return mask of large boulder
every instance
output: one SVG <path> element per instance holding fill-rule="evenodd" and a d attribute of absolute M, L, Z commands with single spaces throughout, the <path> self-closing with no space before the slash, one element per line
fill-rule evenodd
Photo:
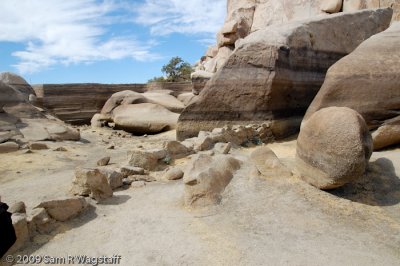
<path fill-rule="evenodd" d="M 383 129 L 376 134 L 374 134 L 374 138 L 380 138 L 377 148 L 380 148 L 400 142 L 398 133 L 399 129 L 399 123 L 389 122 L 394 119 L 400 119 L 400 59 L 398 55 L 400 54 L 400 22 L 391 24 L 393 25 L 385 31 L 370 38 L 364 42 L 353 52 L 339 61 L 330 68 L 328 72 L 324 83 L 320 90 L 308 109 L 304 119 L 308 119 L 312 114 L 321 109 L 331 106 L 340 106 L 352 108 L 362 115 L 370 129 L 373 130 L 385 125 L 385 134 L 382 134 Z"/>
<path fill-rule="evenodd" d="M 355 111 L 346 107 L 327 107 L 315 113 L 307 120 L 303 121 L 297 142 L 296 159 L 296 168 L 302 179 L 316 187 L 322 189 L 331 189 L 339 187 L 349 182 L 358 178 L 364 174 L 370 157 L 372 153 L 372 139 L 367 126 L 362 116 Z"/>
<path fill-rule="evenodd" d="M 392 145 L 400 143 L 400 116 L 399 116 L 394 119 L 392 119 L 386 122 L 375 131 L 372 134 L 374 150 L 379 150 L 387 147 Z"/>
<path fill-rule="evenodd" d="M 185 107 L 183 103 L 173 96 L 165 93 L 153 92 L 145 92 L 147 93 L 143 93 L 143 95 L 147 100 L 148 103 L 152 103 L 160 105 L 171 111 L 171 112 L 180 113 Z"/>
<path fill-rule="evenodd" d="M 175 128 L 179 115 L 170 111 L 164 107 L 156 104 L 148 103 L 139 104 L 121 105 L 114 109 L 112 115 L 112 119 L 115 123 L 115 127 L 132 133 L 139 134 L 152 134 L 173 129 Z"/>
<path fill-rule="evenodd" d="M 121 105 L 135 104 L 140 103 L 147 103 L 147 99 L 140 93 L 128 90 L 124 90 L 126 91 L 122 91 L 115 93 L 107 100 L 102 109 L 101 112 L 102 115 L 110 115 L 114 109 Z"/>
<path fill-rule="evenodd" d="M 36 208 L 43 208 L 48 212 L 49 216 L 57 221 L 63 222 L 73 218 L 79 215 L 88 205 L 85 198 L 79 197 L 74 197 L 70 198 L 65 198 L 54 200 L 46 201 L 39 204 Z"/>
<path fill-rule="evenodd" d="M 203 154 L 195 155 L 189 163 L 184 173 L 183 181 L 185 185 L 184 196 L 185 205 L 191 207 L 202 207 L 220 202 L 221 198 L 221 194 L 230 182 L 236 170 L 240 169 L 240 162 L 236 159 L 227 155 L 215 155 L 214 157 Z"/>
<path fill-rule="evenodd" d="M 380 9 L 376 10 L 365 10 L 352 13 L 342 13 L 319 17 L 304 21 L 269 27 L 265 29 L 254 32 L 238 43 L 235 50 L 223 67 L 212 77 L 195 102 L 186 107 L 179 119 L 177 131 L 178 140 L 196 136 L 200 130 L 210 131 L 216 127 L 221 127 L 227 124 L 236 125 L 252 123 L 256 124 L 262 121 L 272 121 L 271 130 L 276 138 L 283 138 L 298 131 L 303 115 L 325 79 L 325 75 L 328 68 L 341 58 L 351 52 L 362 42 L 371 36 L 385 29 L 389 26 L 392 14 L 392 9 Z M 331 36 L 333 28 L 336 36 Z"/>

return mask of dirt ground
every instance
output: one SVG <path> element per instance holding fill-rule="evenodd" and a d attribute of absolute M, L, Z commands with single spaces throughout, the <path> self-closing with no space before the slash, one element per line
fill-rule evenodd
<path fill-rule="evenodd" d="M 253 148 L 232 149 L 232 154 L 243 161 L 242 166 L 224 192 L 221 204 L 208 209 L 192 210 L 183 207 L 183 181 L 157 181 L 140 188 L 124 188 L 115 192 L 113 197 L 99 204 L 95 204 L 79 217 L 60 225 L 51 235 L 36 236 L 29 246 L 17 254 L 36 255 L 58 257 L 85 255 L 95 257 L 121 255 L 120 265 L 400 265 L 400 148 L 373 153 L 367 174 L 360 180 L 330 192 L 321 191 L 294 177 L 271 178 L 259 176 L 253 166 L 246 160 Z M 19 201 L 25 201 L 29 211 L 42 201 L 68 195 L 75 167 L 80 166 L 95 166 L 97 160 L 106 155 L 111 155 L 111 163 L 124 164 L 127 160 L 126 151 L 141 146 L 145 148 L 161 147 L 163 141 L 175 139 L 174 131 L 153 136 L 137 137 L 106 129 L 96 130 L 81 128 L 83 141 L 77 142 L 49 143 L 50 149 L 28 153 L 24 151 L 0 155 L 0 194 L 3 201 L 9 204 Z M 296 140 L 268 144 L 286 166 L 292 168 L 294 164 Z M 53 151 L 60 146 L 65 147 L 67 151 Z M 181 159 L 178 163 L 183 165 L 186 161 Z M 116 149 L 106 149 L 113 144 Z"/>

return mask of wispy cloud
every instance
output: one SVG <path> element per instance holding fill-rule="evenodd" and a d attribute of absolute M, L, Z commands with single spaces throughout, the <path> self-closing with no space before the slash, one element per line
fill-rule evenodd
<path fill-rule="evenodd" d="M 226 12 L 226 0 L 192 0 L 188 1 L 176 0 L 145 0 L 143 4 L 137 6 L 137 16 L 135 20 L 136 22 L 150 27 L 152 35 L 167 35 L 172 33 L 195 34 L 210 34 L 214 35 L 223 23 Z"/>
<path fill-rule="evenodd" d="M 143 61 L 158 57 L 150 51 L 152 44 L 138 41 L 132 36 L 117 36 L 107 37 L 108 26 L 118 19 L 115 13 L 121 8 L 116 1 L 110 0 L 99 1 L 93 0 L 43 0 L 39 1 L 31 0 L 2 0 L 0 4 L 0 41 L 16 42 L 26 44 L 25 51 L 17 51 L 12 54 L 20 60 L 15 66 L 21 74 L 36 72 L 54 65 L 61 64 L 65 65 L 83 63 L 89 63 L 104 60 L 113 60 L 125 58 L 130 58 Z"/>
<path fill-rule="evenodd" d="M 145 0 L 139 1 L 115 0 L 0 0 L 0 42 L 11 42 L 23 44 L 24 48 L 12 53 L 18 60 L 14 66 L 20 74 L 28 74 L 37 72 L 60 65 L 85 64 L 107 60 L 115 60 L 129 58 L 139 61 L 147 61 L 162 58 L 162 56 L 153 52 L 158 42 L 157 37 L 177 33 L 190 35 L 202 43 L 211 43 L 217 31 L 222 25 L 226 10 L 226 0 Z M 127 26 L 130 22 L 134 29 L 134 23 L 147 27 L 152 36 L 148 36 L 145 40 L 139 39 L 128 32 L 113 30 L 120 25 Z"/>

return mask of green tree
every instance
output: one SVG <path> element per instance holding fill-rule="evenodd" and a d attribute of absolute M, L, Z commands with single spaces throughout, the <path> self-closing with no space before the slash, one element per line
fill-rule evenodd
<path fill-rule="evenodd" d="M 193 71 L 193 70 L 192 66 L 188 63 L 184 61 L 179 57 L 173 57 L 169 62 L 169 63 L 163 66 L 161 70 L 166 76 L 168 81 L 172 82 L 185 81 L 190 80 L 190 75 Z"/>
<path fill-rule="evenodd" d="M 191 65 L 187 62 L 185 62 L 182 58 L 178 57 L 174 57 L 169 60 L 168 64 L 167 64 L 162 67 L 161 71 L 165 74 L 165 78 L 163 77 L 153 77 L 155 78 L 149 80 L 148 82 L 171 82 L 188 81 L 190 80 L 190 76 L 193 71 L 193 69 Z"/>

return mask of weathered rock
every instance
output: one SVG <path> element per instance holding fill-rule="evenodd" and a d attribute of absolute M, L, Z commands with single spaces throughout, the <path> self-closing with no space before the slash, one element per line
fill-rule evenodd
<path fill-rule="evenodd" d="M 129 166 L 130 165 L 135 167 L 139 167 L 151 171 L 156 169 L 159 163 L 159 160 L 163 159 L 166 154 L 165 150 L 164 156 L 161 156 L 163 152 L 157 151 L 153 151 L 149 150 L 145 151 L 139 150 L 135 150 L 133 151 L 128 151 Z"/>
<path fill-rule="evenodd" d="M 12 214 L 16 213 L 25 214 L 26 212 L 26 207 L 24 202 L 20 201 L 21 202 L 18 202 L 10 206 L 10 209 L 9 207 L 8 212 L 12 213 Z"/>
<path fill-rule="evenodd" d="M 187 93 L 183 93 L 178 95 L 177 99 L 180 101 L 186 106 L 190 104 L 190 102 L 196 98 L 196 96 L 193 92 L 189 92 Z"/>
<path fill-rule="evenodd" d="M 11 254 L 25 247 L 30 240 L 30 236 L 26 214 L 18 213 L 14 213 L 11 217 L 16 236 L 16 241 L 12 247 L 7 252 Z"/>
<path fill-rule="evenodd" d="M 166 151 L 169 156 L 174 159 L 179 159 L 185 157 L 193 152 L 184 145 L 177 141 L 168 141 L 166 142 L 165 142 L 163 147 Z"/>
<path fill-rule="evenodd" d="M 84 168 L 77 168 L 75 171 L 75 176 L 73 180 L 71 191 L 73 195 L 85 196 L 89 196 L 93 198 L 97 201 L 111 197 L 113 194 L 112 189 L 108 181 L 106 176 L 98 169 Z"/>
<path fill-rule="evenodd" d="M 226 143 L 217 143 L 214 145 L 214 149 L 213 149 L 216 154 L 228 154 L 231 149 L 232 146 L 230 142 Z"/>
<path fill-rule="evenodd" d="M 172 167 L 174 168 L 169 169 L 165 174 L 163 178 L 166 180 L 178 180 L 183 178 L 184 174 L 184 173 L 181 169 L 177 167 Z"/>
<path fill-rule="evenodd" d="M 240 162 L 234 158 L 226 155 L 217 155 L 213 157 L 206 155 L 200 154 L 194 156 L 187 166 L 183 179 L 185 185 L 184 200 L 186 206 L 201 207 L 217 203 L 221 200 L 221 194 L 229 183 L 233 177 L 234 172 L 240 168 Z"/>
<path fill-rule="evenodd" d="M 0 143 L 0 154 L 3 153 L 7 153 L 14 152 L 19 150 L 19 145 L 17 143 L 10 141 L 4 143 Z"/>
<path fill-rule="evenodd" d="M 250 158 L 253 163 L 254 163 L 261 174 L 267 177 L 278 178 L 287 177 L 291 177 L 291 172 L 287 167 L 283 165 L 276 155 L 271 149 L 266 146 L 258 148 L 251 153 Z"/>
<path fill-rule="evenodd" d="M 201 70 L 197 70 L 199 71 L 196 71 L 191 74 L 191 78 L 193 85 L 193 89 L 192 91 L 194 95 L 199 95 L 205 86 L 206 83 L 210 80 L 214 73 Z"/>
<path fill-rule="evenodd" d="M 74 197 L 72 198 L 65 198 L 47 201 L 41 203 L 35 208 L 44 208 L 47 212 L 51 218 L 55 219 L 55 220 L 63 222 L 71 219 L 79 215 L 88 205 L 84 197 Z"/>
<path fill-rule="evenodd" d="M 32 150 L 42 150 L 49 149 L 49 148 L 46 143 L 34 142 L 29 144 L 29 149 Z"/>
<path fill-rule="evenodd" d="M 122 129 L 128 132 L 139 134 L 149 134 L 158 133 L 162 131 L 170 130 L 175 128 L 179 115 L 170 111 L 163 107 L 159 105 L 148 103 L 143 103 L 145 104 L 122 105 L 113 110 L 112 118 L 115 124 L 117 129 Z"/>
<path fill-rule="evenodd" d="M 110 167 L 100 167 L 98 168 L 97 168 L 101 173 L 107 177 L 107 180 L 110 185 L 111 189 L 116 189 L 122 186 L 123 186 L 123 178 L 125 178 L 125 175 L 117 170 Z"/>
<path fill-rule="evenodd" d="M 0 110 L 5 106 L 15 105 L 15 104 L 23 102 L 29 102 L 29 95 L 35 95 L 33 88 L 27 83 L 25 79 L 13 73 L 8 72 L 0 73 Z"/>
<path fill-rule="evenodd" d="M 173 96 L 165 93 L 159 93 L 155 92 L 151 91 L 153 92 L 147 92 L 142 95 L 147 99 L 147 103 L 151 103 L 160 105 L 173 112 L 178 113 L 182 112 L 182 111 L 185 107 L 183 103 Z"/>
<path fill-rule="evenodd" d="M 57 151 L 64 152 L 68 151 L 65 147 L 61 146 L 56 148 L 52 151 Z"/>
<path fill-rule="evenodd" d="M 364 174 L 373 148 L 371 135 L 364 120 L 360 114 L 353 110 L 345 107 L 327 107 L 315 113 L 307 120 L 303 122 L 297 141 L 296 160 L 296 167 L 303 180 L 320 189 L 331 189 L 339 187 L 349 182 L 358 178 Z"/>
<path fill-rule="evenodd" d="M 27 220 L 28 220 L 28 228 L 31 235 L 33 235 L 37 233 L 43 234 L 47 234 L 54 230 L 56 226 L 55 224 L 55 220 L 50 217 L 49 216 L 47 212 L 44 208 L 36 208 L 34 209 L 33 209 L 30 215 Z"/>
<path fill-rule="evenodd" d="M 362 9 L 380 8 L 389 7 L 393 8 L 394 12 L 392 19 L 392 21 L 399 21 L 400 19 L 400 0 L 343 0 L 343 11 L 345 12 L 349 12 Z"/>
<path fill-rule="evenodd" d="M 271 129 L 275 137 L 279 139 L 297 132 L 302 118 L 307 108 L 323 83 L 327 69 L 338 60 L 352 51 L 364 40 L 388 27 L 392 13 L 392 9 L 378 9 L 336 14 L 278 26 L 274 26 L 252 33 L 240 42 L 221 70 L 216 73 L 208 83 L 197 100 L 185 108 L 179 119 L 177 131 L 178 140 L 196 136 L 200 130 L 209 130 L 226 125 L 258 124 L 262 121 L 275 121 L 271 125 Z M 335 38 L 330 38 L 325 35 L 333 28 L 335 29 Z M 348 28 L 349 23 L 354 26 Z"/>
<path fill-rule="evenodd" d="M 108 156 L 104 157 L 97 161 L 97 165 L 100 166 L 104 166 L 108 165 L 108 162 L 109 164 L 111 158 L 109 157 L 111 156 Z"/>
<path fill-rule="evenodd" d="M 126 177 L 130 175 L 143 175 L 145 171 L 144 170 L 143 168 L 139 167 L 128 166 L 124 166 L 120 168 L 120 172 Z"/>
<path fill-rule="evenodd" d="M 372 134 L 374 150 L 379 150 L 390 146 L 395 144 L 399 144 L 400 142 L 400 116 L 397 117 L 397 118 L 387 121 L 375 131 Z"/>
<path fill-rule="evenodd" d="M 400 107 L 400 61 L 396 55 L 400 54 L 400 23 L 393 23 L 389 29 L 370 38 L 364 42 L 352 53 L 336 63 L 329 69 L 324 83 L 320 90 L 308 109 L 304 119 L 306 120 L 316 111 L 329 106 L 341 106 L 348 107 L 355 110 L 362 115 L 370 129 L 375 129 L 385 124 L 386 122 L 399 117 Z M 391 145 L 396 143 L 399 138 L 395 130 L 392 136 L 386 135 L 385 139 L 389 140 L 386 145 Z M 380 142 L 379 148 L 383 148 L 384 142 Z M 387 135 L 391 132 L 385 130 Z"/>
<path fill-rule="evenodd" d="M 344 0 L 324 0 L 321 6 L 321 10 L 328 13 L 336 13 L 340 11 L 342 7 L 343 1 Z"/>
<path fill-rule="evenodd" d="M 111 121 L 111 119 L 110 115 L 102 114 L 100 113 L 96 113 L 92 118 L 90 122 L 91 126 L 91 127 L 96 128 L 105 126 L 107 123 L 107 122 Z"/>
<path fill-rule="evenodd" d="M 132 188 L 141 188 L 146 186 L 146 182 L 144 181 L 133 181 L 133 183 L 132 181 L 130 185 L 131 187 Z"/>
<path fill-rule="evenodd" d="M 149 182 L 153 182 L 157 180 L 153 177 L 149 175 L 131 175 L 126 178 L 126 181 L 128 181 L 132 183 L 133 182 L 140 181 Z"/>
<path fill-rule="evenodd" d="M 104 105 L 101 111 L 101 114 L 106 115 L 111 115 L 112 111 L 116 108 L 121 105 L 125 105 L 141 103 L 147 103 L 147 99 L 140 93 L 128 90 L 124 90 L 113 94 L 107 101 Z"/>
<path fill-rule="evenodd" d="M 58 141 L 71 140 L 75 141 L 80 140 L 80 133 L 79 131 L 64 125 L 62 122 L 46 119 L 20 119 L 26 126 L 20 129 L 20 131 L 24 137 L 28 141 L 40 141 L 47 140 Z"/>

